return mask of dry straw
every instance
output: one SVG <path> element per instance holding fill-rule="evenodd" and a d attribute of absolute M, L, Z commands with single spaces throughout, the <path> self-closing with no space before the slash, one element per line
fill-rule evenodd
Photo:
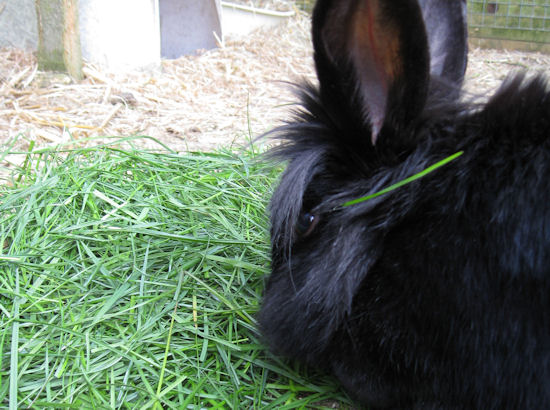
<path fill-rule="evenodd" d="M 66 142 L 71 138 L 77 140 L 104 135 L 149 135 L 157 138 L 177 149 L 206 149 L 229 144 L 248 133 L 259 134 L 275 124 L 286 113 L 279 105 L 288 103 L 291 97 L 283 81 L 295 81 L 312 75 L 311 51 L 309 45 L 308 19 L 301 15 L 272 30 L 258 31 L 249 37 L 229 38 L 216 49 L 202 52 L 198 55 L 163 62 L 161 72 L 111 73 L 89 64 L 84 67 L 85 79 L 81 84 L 73 84 L 68 77 L 58 74 L 45 74 L 37 71 L 34 56 L 21 50 L 5 49 L 0 51 L 0 141 L 4 142 L 22 133 L 30 140 L 35 139 L 38 146 Z"/>

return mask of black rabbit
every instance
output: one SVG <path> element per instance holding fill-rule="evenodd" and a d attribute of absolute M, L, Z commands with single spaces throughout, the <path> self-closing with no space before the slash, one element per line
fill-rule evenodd
<path fill-rule="evenodd" d="M 332 372 L 356 400 L 373 408 L 434 409 L 550 409 L 550 94 L 545 80 L 540 76 L 527 80 L 522 74 L 509 78 L 486 104 L 461 102 L 458 98 L 466 63 L 465 1 L 458 0 L 318 0 L 313 15 L 313 39 L 319 87 L 305 85 L 300 88 L 302 107 L 293 121 L 277 130 L 283 139 L 275 154 L 289 163 L 271 200 L 272 273 L 268 280 L 259 317 L 260 328 L 273 351 Z M 461 156 L 416 180 L 370 200 L 345 206 L 347 202 L 379 191 L 424 170 L 455 153 Z"/>

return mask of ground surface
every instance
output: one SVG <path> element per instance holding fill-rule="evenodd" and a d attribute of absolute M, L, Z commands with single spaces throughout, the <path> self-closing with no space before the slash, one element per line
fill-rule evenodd
<path fill-rule="evenodd" d="M 157 72 L 110 73 L 90 65 L 85 66 L 85 80 L 75 85 L 67 76 L 43 73 L 37 70 L 35 58 L 28 52 L 4 49 L 0 51 L 0 144 L 5 144 L 17 137 L 16 149 L 27 150 L 31 140 L 38 146 L 75 143 L 84 145 L 88 139 L 108 135 L 146 135 L 156 138 L 176 150 L 209 150 L 221 145 L 240 145 L 270 129 L 288 116 L 288 104 L 294 100 L 285 81 L 294 82 L 306 77 L 314 82 L 308 19 L 306 15 L 298 13 L 296 17 L 276 28 L 257 32 L 245 38 L 226 38 L 219 48 L 203 52 L 198 55 L 163 62 L 162 69 Z M 468 90 L 475 94 L 483 94 L 495 88 L 509 72 L 516 70 L 549 71 L 550 56 L 542 54 L 472 49 L 466 83 Z"/>

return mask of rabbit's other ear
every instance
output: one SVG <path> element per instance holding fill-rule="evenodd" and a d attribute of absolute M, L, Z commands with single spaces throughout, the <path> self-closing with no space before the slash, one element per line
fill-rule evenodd
<path fill-rule="evenodd" d="M 429 46 L 421 9 L 417 0 L 318 0 L 313 15 L 313 40 L 316 69 L 320 84 L 322 103 L 336 113 L 336 118 L 347 118 L 369 124 L 371 129 L 371 140 L 374 145 L 384 125 L 389 122 L 398 127 L 405 126 L 421 112 L 425 104 L 429 85 Z"/>
<path fill-rule="evenodd" d="M 430 52 L 430 71 L 432 76 L 438 78 L 454 88 L 457 96 L 462 84 L 467 64 L 468 47 L 467 40 L 467 9 L 466 0 L 418 0 L 421 8 L 428 37 Z"/>

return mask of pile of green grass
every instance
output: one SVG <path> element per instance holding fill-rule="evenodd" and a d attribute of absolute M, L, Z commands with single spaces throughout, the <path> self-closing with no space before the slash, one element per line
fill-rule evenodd
<path fill-rule="evenodd" d="M 284 362 L 267 353 L 256 330 L 255 314 L 258 310 L 265 277 L 269 270 L 268 222 L 265 207 L 279 170 L 262 163 L 253 151 L 240 154 L 228 152 L 178 154 L 119 149 L 114 145 L 69 151 L 39 150 L 28 154 L 24 163 L 0 189 L 0 406 L 13 408 L 316 408 L 336 402 L 350 404 L 330 379 Z"/>

